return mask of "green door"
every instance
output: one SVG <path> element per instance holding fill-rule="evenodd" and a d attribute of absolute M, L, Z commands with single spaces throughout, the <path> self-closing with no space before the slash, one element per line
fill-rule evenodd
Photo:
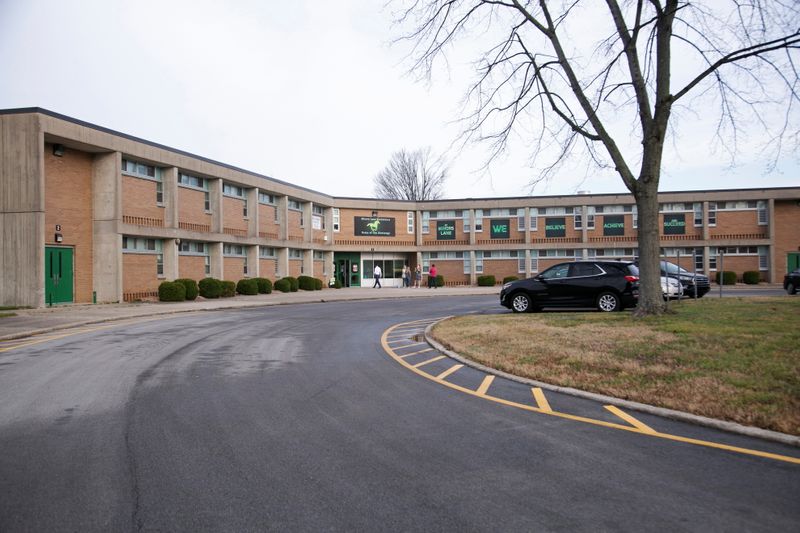
<path fill-rule="evenodd" d="M 360 260 L 360 254 L 356 252 L 334 252 L 334 262 L 337 278 L 341 283 L 343 287 L 359 287 L 361 283 Z"/>
<path fill-rule="evenodd" d="M 787 273 L 795 270 L 800 268 L 800 252 L 789 252 L 787 259 Z"/>
<path fill-rule="evenodd" d="M 46 247 L 45 260 L 45 298 L 46 304 L 73 302 L 73 248 Z"/>

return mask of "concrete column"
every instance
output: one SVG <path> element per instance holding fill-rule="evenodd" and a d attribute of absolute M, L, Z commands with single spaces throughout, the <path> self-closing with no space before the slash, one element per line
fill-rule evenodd
<path fill-rule="evenodd" d="M 248 212 L 248 236 L 258 238 L 259 218 L 259 204 L 258 200 L 259 192 L 259 188 L 252 188 L 247 190 L 245 200 L 247 202 Z"/>
<path fill-rule="evenodd" d="M 277 271 L 276 275 L 278 279 L 285 277 L 289 275 L 289 248 L 277 248 Z"/>
<path fill-rule="evenodd" d="M 470 254 L 470 266 L 471 264 L 470 273 L 470 285 L 477 285 L 476 259 L 476 254 L 474 250 L 470 250 L 468 253 Z"/>
<path fill-rule="evenodd" d="M 324 280 L 323 287 L 327 287 L 329 279 L 334 276 L 335 271 L 334 256 L 334 252 L 324 252 L 323 256 L 324 258 L 324 271 L 326 279 Z"/>
<path fill-rule="evenodd" d="M 334 241 L 333 222 L 333 208 L 327 208 L 324 210 L 325 230 L 326 244 L 332 245 Z M 331 263 L 333 260 L 332 255 L 331 257 Z"/>
<path fill-rule="evenodd" d="M 210 265 L 210 277 L 218 279 L 223 279 L 224 270 L 223 249 L 223 242 L 208 242 Z"/>
<path fill-rule="evenodd" d="M 531 236 L 530 217 L 531 209 L 528 207 L 524 208 L 525 220 L 525 244 L 530 246 L 531 242 Z"/>
<path fill-rule="evenodd" d="M 247 260 L 248 273 L 246 277 L 253 278 L 260 277 L 260 270 L 259 249 L 258 245 L 245 246 L 246 250 Z"/>
<path fill-rule="evenodd" d="M 776 276 L 775 245 L 775 202 L 773 198 L 768 199 L 768 211 L 767 216 L 769 245 L 768 246 L 768 282 L 773 283 L 782 281 Z"/>
<path fill-rule="evenodd" d="M 710 238 L 710 228 L 708 224 L 708 217 L 709 201 L 702 201 L 702 237 L 704 241 L 708 241 Z"/>
<path fill-rule="evenodd" d="M 93 229 L 93 288 L 98 303 L 122 302 L 123 273 L 122 266 L 122 238 L 118 231 L 118 225 L 121 219 L 122 205 L 121 153 L 115 152 L 106 154 L 98 154 L 94 157 L 92 175 Z"/>
<path fill-rule="evenodd" d="M 165 213 L 165 227 L 170 228 L 178 228 L 178 170 L 175 166 L 161 169 L 162 185 L 164 197 Z"/>
<path fill-rule="evenodd" d="M 469 238 L 469 244 L 473 247 L 476 243 L 476 226 L 475 228 L 476 220 L 475 212 L 474 208 L 469 210 L 470 224 L 471 230 Z"/>
<path fill-rule="evenodd" d="M 583 220 L 581 235 L 581 241 L 584 245 L 585 248 L 586 243 L 588 243 L 588 206 L 584 206 L 579 207 L 582 211 L 582 222 Z M 584 249 L 584 255 L 584 259 L 586 259 L 586 250 Z"/>
<path fill-rule="evenodd" d="M 710 246 L 703 246 L 703 273 L 711 279 L 710 266 Z"/>
<path fill-rule="evenodd" d="M 313 241 L 313 226 L 312 222 L 313 206 L 313 202 L 305 202 L 303 205 L 303 212 L 304 234 L 304 242 L 309 243 Z"/>
<path fill-rule="evenodd" d="M 313 278 L 314 271 L 313 250 L 303 250 L 303 274 L 307 276 L 312 276 Z"/>
<path fill-rule="evenodd" d="M 212 218 L 211 231 L 214 233 L 223 233 L 223 187 L 223 183 L 221 179 L 208 179 L 210 207 L 212 212 Z M 214 269 L 212 263 L 212 277 L 218 277 L 213 274 Z"/>
<path fill-rule="evenodd" d="M 179 250 L 178 239 L 167 238 L 162 240 L 162 250 L 164 277 L 167 281 L 173 281 L 180 277 L 179 268 Z"/>
<path fill-rule="evenodd" d="M 279 239 L 284 241 L 288 240 L 289 229 L 288 218 L 289 211 L 288 206 L 288 197 L 284 196 L 277 198 L 277 207 L 279 230 Z M 284 272 L 283 276 L 289 275 Z"/>
<path fill-rule="evenodd" d="M 527 278 L 531 277 L 532 273 L 531 268 L 531 250 L 527 248 L 524 252 L 525 256 L 525 277 Z"/>
<path fill-rule="evenodd" d="M 416 220 L 415 229 L 415 246 L 421 246 L 423 241 L 422 226 L 422 211 L 415 211 L 415 222 Z"/>

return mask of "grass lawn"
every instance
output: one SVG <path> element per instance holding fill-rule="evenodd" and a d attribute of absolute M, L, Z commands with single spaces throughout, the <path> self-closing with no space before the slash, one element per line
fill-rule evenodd
<path fill-rule="evenodd" d="M 800 436 L 800 298 L 787 296 L 768 298 L 704 298 L 697 301 L 685 300 L 670 306 L 674 314 L 637 320 L 629 313 L 601 313 L 571 312 L 464 316 L 442 322 L 433 329 L 434 338 L 460 354 L 488 366 L 513 374 L 546 382 L 792 434 Z"/>

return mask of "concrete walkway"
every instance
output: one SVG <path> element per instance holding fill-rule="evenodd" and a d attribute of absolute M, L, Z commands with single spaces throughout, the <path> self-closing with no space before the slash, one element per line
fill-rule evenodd
<path fill-rule="evenodd" d="M 12 310 L 17 316 L 0 318 L 0 340 L 8 340 L 83 325 L 147 316 L 277 305 L 334 301 L 398 298 L 426 298 L 447 296 L 496 295 L 499 303 L 499 287 L 444 287 L 435 289 L 387 288 L 380 289 L 360 288 L 327 289 L 320 291 L 300 291 L 293 293 L 274 292 L 267 295 L 246 296 L 238 295 L 234 298 L 214 299 L 199 298 L 194 301 L 175 303 L 150 302 L 111 304 L 77 304 L 59 305 L 48 308 Z"/>

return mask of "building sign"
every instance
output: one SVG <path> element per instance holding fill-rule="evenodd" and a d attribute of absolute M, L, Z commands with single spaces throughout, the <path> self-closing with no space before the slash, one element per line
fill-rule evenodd
<path fill-rule="evenodd" d="M 382 237 L 395 236 L 395 219 L 383 217 L 361 217 L 355 216 L 354 220 L 355 236 L 380 236 Z"/>
<path fill-rule="evenodd" d="M 685 214 L 665 214 L 663 217 L 663 235 L 681 235 L 685 234 L 686 228 Z"/>
<path fill-rule="evenodd" d="M 454 240 L 456 232 L 455 229 L 455 220 L 438 220 L 436 228 L 436 240 Z"/>
<path fill-rule="evenodd" d="M 603 225 L 603 236 L 623 236 L 625 231 L 624 224 L 624 215 L 605 215 Z"/>
<path fill-rule="evenodd" d="M 510 237 L 510 226 L 509 219 L 491 219 L 490 224 L 490 239 L 505 239 Z"/>
<path fill-rule="evenodd" d="M 547 217 L 545 220 L 545 237 L 549 238 L 554 237 L 565 237 L 566 233 L 566 221 L 565 217 Z"/>

